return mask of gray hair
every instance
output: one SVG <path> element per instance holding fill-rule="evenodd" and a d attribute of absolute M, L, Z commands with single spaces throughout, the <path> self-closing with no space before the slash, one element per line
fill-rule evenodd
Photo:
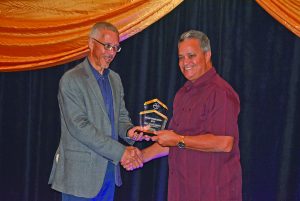
<path fill-rule="evenodd" d="M 197 39 L 199 41 L 200 47 L 204 52 L 211 51 L 210 42 L 208 37 L 207 36 L 207 35 L 200 31 L 194 30 L 190 30 L 188 31 L 183 33 L 180 37 L 178 43 L 182 42 L 187 39 Z"/>
<path fill-rule="evenodd" d="M 97 37 L 99 33 L 100 32 L 102 31 L 100 30 L 109 30 L 114 32 L 118 34 L 119 36 L 119 32 L 118 30 L 113 24 L 106 22 L 99 22 L 95 24 L 94 24 L 92 28 L 91 29 L 89 36 L 92 38 Z"/>

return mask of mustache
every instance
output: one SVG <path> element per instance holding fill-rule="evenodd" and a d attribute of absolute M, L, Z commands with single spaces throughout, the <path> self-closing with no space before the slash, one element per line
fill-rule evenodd
<path fill-rule="evenodd" d="M 104 57 L 112 60 L 114 57 L 113 55 L 104 55 Z"/>

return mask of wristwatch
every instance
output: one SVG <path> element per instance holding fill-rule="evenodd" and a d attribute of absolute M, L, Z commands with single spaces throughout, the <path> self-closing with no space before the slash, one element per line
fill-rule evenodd
<path fill-rule="evenodd" d="M 177 145 L 179 148 L 185 148 L 184 136 L 180 136 L 181 139 L 180 140 Z"/>

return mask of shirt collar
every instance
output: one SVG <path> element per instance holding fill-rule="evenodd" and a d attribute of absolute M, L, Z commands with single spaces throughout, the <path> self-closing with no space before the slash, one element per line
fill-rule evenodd
<path fill-rule="evenodd" d="M 213 67 L 210 69 L 200 77 L 194 82 L 190 81 L 188 81 L 184 84 L 184 88 L 187 90 L 190 90 L 191 88 L 199 86 L 204 85 L 210 81 L 212 77 L 214 77 L 216 75 L 216 71 L 214 67 Z"/>
<path fill-rule="evenodd" d="M 104 69 L 103 74 L 102 76 L 93 66 L 88 59 L 88 62 L 94 76 L 95 76 L 96 80 L 99 80 L 101 78 L 107 78 L 109 74 L 110 70 L 108 69 Z"/>

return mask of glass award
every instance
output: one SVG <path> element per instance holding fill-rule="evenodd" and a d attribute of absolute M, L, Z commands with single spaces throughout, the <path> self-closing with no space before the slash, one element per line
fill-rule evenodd
<path fill-rule="evenodd" d="M 143 132 L 147 135 L 151 135 L 155 134 L 152 132 L 165 129 L 166 124 L 168 119 L 167 117 L 167 113 L 168 109 L 166 105 L 159 100 L 157 99 L 151 99 L 153 100 L 146 101 L 144 104 L 144 111 L 141 111 L 140 114 L 140 125 L 143 126 L 150 126 L 150 128 L 147 132 Z"/>

